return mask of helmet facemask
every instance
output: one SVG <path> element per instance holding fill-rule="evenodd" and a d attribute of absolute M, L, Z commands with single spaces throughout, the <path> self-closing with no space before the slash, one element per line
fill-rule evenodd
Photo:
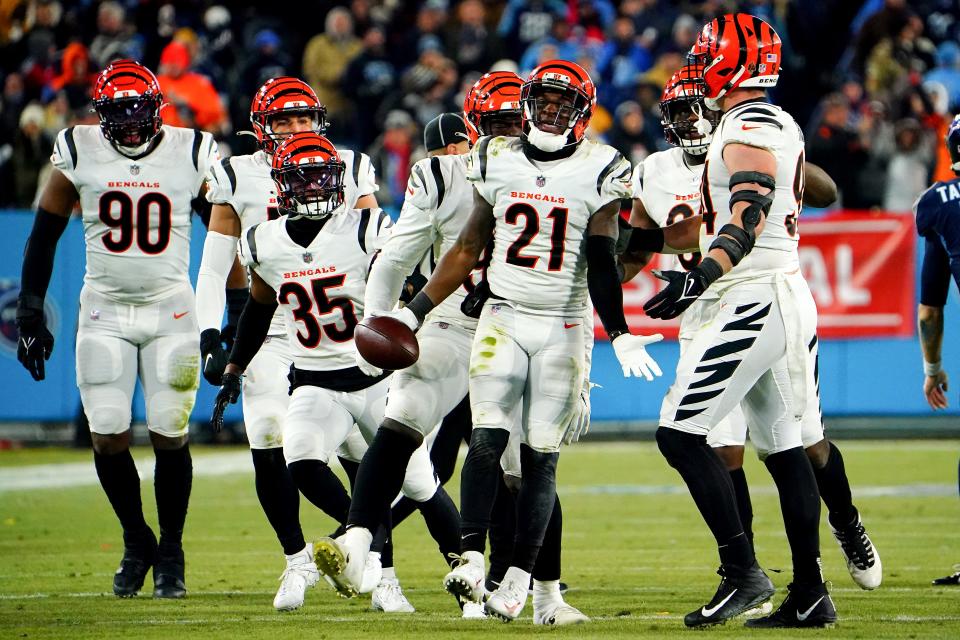
<path fill-rule="evenodd" d="M 155 95 L 144 95 L 112 99 L 102 99 L 94 102 L 94 108 L 100 119 L 100 127 L 104 137 L 115 145 L 131 151 L 143 150 L 158 134 L 162 126 L 162 120 L 160 116 L 161 98 Z"/>
<path fill-rule="evenodd" d="M 523 134 L 532 145 L 546 152 L 556 152 L 568 145 L 578 145 L 579 141 L 573 131 L 579 122 L 589 120 L 592 105 L 590 99 L 583 92 L 564 83 L 552 82 L 546 79 L 524 83 L 521 92 L 521 103 L 523 118 Z"/>
<path fill-rule="evenodd" d="M 261 149 L 269 155 L 272 155 L 285 138 L 294 132 L 277 133 L 273 131 L 272 123 L 275 118 L 282 116 L 295 117 L 302 114 L 308 114 L 313 119 L 313 126 L 311 130 L 322 135 L 328 127 L 328 123 L 326 119 L 326 110 L 321 107 L 296 106 L 277 110 L 251 113 L 251 120 Z"/>
<path fill-rule="evenodd" d="M 702 155 L 706 152 L 712 139 L 713 131 L 721 118 L 719 112 L 703 108 L 703 98 L 691 96 L 682 96 L 660 102 L 661 118 L 661 124 L 664 130 L 664 136 L 668 143 L 681 148 L 687 153 L 694 155 Z"/>
<path fill-rule="evenodd" d="M 272 175 L 277 185 L 279 208 L 282 213 L 292 218 L 301 217 L 318 219 L 344 212 L 344 184 L 345 166 L 342 161 L 330 161 L 295 165 L 273 170 Z"/>
<path fill-rule="evenodd" d="M 518 136 L 522 128 L 522 118 L 520 109 L 513 109 L 480 114 L 477 124 L 478 130 L 481 136 Z"/>

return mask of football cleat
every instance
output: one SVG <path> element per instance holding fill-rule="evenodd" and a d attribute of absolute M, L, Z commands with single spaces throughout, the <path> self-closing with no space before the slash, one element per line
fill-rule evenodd
<path fill-rule="evenodd" d="M 303 605 L 306 589 L 313 586 L 319 581 L 320 573 L 313 559 L 312 545 L 308 544 L 302 551 L 290 557 L 287 561 L 286 568 L 280 578 L 281 584 L 273 602 L 275 609 L 279 611 L 292 611 L 298 609 Z"/>
<path fill-rule="evenodd" d="M 328 584 L 334 588 L 342 598 L 351 598 L 358 595 L 358 591 L 347 583 L 343 575 L 346 565 L 345 552 L 337 539 L 329 538 L 321 538 L 313 543 L 314 553 L 314 561 L 321 575 Z"/>
<path fill-rule="evenodd" d="M 773 610 L 772 602 L 768 600 L 760 605 L 746 611 L 741 614 L 742 617 L 750 618 L 753 617 L 764 616 L 770 614 Z"/>
<path fill-rule="evenodd" d="M 721 566 L 717 573 L 723 578 L 717 590 L 710 602 L 685 616 L 684 621 L 687 627 L 697 627 L 724 623 L 731 618 L 756 607 L 773 596 L 775 592 L 774 585 L 755 562 L 752 567 L 745 571 L 730 567 Z"/>
<path fill-rule="evenodd" d="M 953 586 L 960 585 L 960 564 L 954 566 L 955 573 L 944 577 L 933 580 L 931 584 L 938 586 Z"/>
<path fill-rule="evenodd" d="M 372 595 L 371 602 L 373 610 L 388 613 L 414 613 L 415 609 L 405 596 L 402 591 L 399 581 L 395 578 L 384 578 L 372 591 Z"/>
<path fill-rule="evenodd" d="M 483 554 L 475 551 L 466 551 L 456 559 L 457 565 L 445 576 L 443 584 L 445 589 L 463 602 L 469 601 L 480 602 L 482 597 L 485 571 Z"/>
<path fill-rule="evenodd" d="M 533 619 L 535 625 L 552 625 L 561 626 L 578 624 L 582 624 L 590 621 L 590 618 L 574 607 L 566 603 L 561 601 L 539 609 L 535 605 Z"/>
<path fill-rule="evenodd" d="M 158 547 L 156 563 L 153 570 L 154 584 L 154 590 L 153 597 L 163 599 L 178 599 L 186 597 L 185 576 L 185 561 L 181 543 L 175 543 L 161 542 Z"/>
<path fill-rule="evenodd" d="M 839 529 L 830 524 L 831 531 L 839 544 L 849 572 L 855 583 L 865 590 L 873 590 L 880 586 L 882 579 L 882 567 L 879 554 L 865 530 L 859 514 L 849 526 Z"/>
<path fill-rule="evenodd" d="M 528 595 L 528 584 L 526 580 L 522 583 L 510 578 L 505 578 L 497 589 L 489 596 L 484 605 L 487 614 L 499 618 L 505 622 L 516 620 L 520 615 L 526 603 Z"/>
<path fill-rule="evenodd" d="M 157 549 L 157 541 L 153 531 L 148 529 L 142 540 L 131 539 L 127 540 L 128 535 L 124 534 L 125 541 L 124 552 L 120 565 L 114 576 L 113 589 L 116 596 L 124 598 L 136 596 L 143 585 L 147 573 L 156 561 Z"/>
<path fill-rule="evenodd" d="M 364 568 L 362 580 L 358 590 L 360 594 L 364 594 L 373 592 L 381 582 L 383 571 L 380 553 L 372 551 L 368 553 Z"/>
<path fill-rule="evenodd" d="M 777 610 L 768 616 L 747 620 L 744 626 L 754 628 L 798 628 L 823 627 L 834 624 L 838 618 L 835 607 L 825 585 L 821 583 L 807 588 L 792 584 L 788 586 L 788 594 Z"/>
<path fill-rule="evenodd" d="M 485 619 L 487 616 L 485 612 L 483 604 L 480 602 L 476 602 L 469 600 L 462 603 L 462 619 Z"/>

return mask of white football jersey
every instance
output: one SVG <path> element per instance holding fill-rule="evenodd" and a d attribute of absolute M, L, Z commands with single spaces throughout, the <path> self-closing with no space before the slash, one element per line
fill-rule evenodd
<path fill-rule="evenodd" d="M 492 205 L 496 221 L 493 253 L 487 275 L 492 294 L 511 302 L 520 309 L 535 312 L 560 312 L 581 316 L 587 304 L 586 256 L 584 250 L 588 222 L 593 213 L 612 201 L 631 197 L 631 165 L 622 155 L 610 146 L 584 140 L 572 155 L 564 159 L 547 162 L 533 162 L 523 153 L 521 138 L 486 137 L 481 139 L 468 156 L 467 175 L 480 195 Z"/>
<path fill-rule="evenodd" d="M 190 282 L 188 274 L 192 200 L 198 196 L 207 170 L 218 158 L 217 145 L 210 134 L 186 128 L 163 126 L 160 142 L 147 155 L 131 158 L 120 154 L 102 134 L 98 125 L 79 125 L 59 131 L 50 162 L 73 183 L 79 193 L 86 244 L 86 262 L 85 285 L 105 296 L 125 304 L 144 304 L 163 299 Z"/>
<path fill-rule="evenodd" d="M 422 271 L 427 271 L 433 261 L 437 260 L 452 247 L 473 209 L 473 185 L 467 180 L 465 155 L 445 155 L 420 160 L 413 166 L 408 181 L 404 203 L 398 220 L 373 269 L 389 266 L 399 273 L 408 274 L 420 263 Z M 482 278 L 478 268 L 466 282 L 432 311 L 429 317 L 454 322 L 473 330 L 478 320 L 465 316 L 459 309 L 469 289 Z"/>
<path fill-rule="evenodd" d="M 225 204 L 232 207 L 240 219 L 241 234 L 254 225 L 279 217 L 277 206 L 276 187 L 271 175 L 271 162 L 267 154 L 261 150 L 252 154 L 228 157 L 212 165 L 207 177 L 207 199 L 214 204 Z M 360 197 L 375 193 L 378 189 L 374 170 L 368 155 L 348 150 L 337 150 L 346 167 L 344 185 L 344 199 L 348 209 L 353 209 Z M 271 323 L 270 335 L 284 335 L 286 331 L 282 313 L 278 310 Z"/>
<path fill-rule="evenodd" d="M 308 247 L 299 246 L 289 237 L 284 217 L 251 226 L 240 238 L 240 257 L 242 264 L 254 270 L 276 293 L 289 336 L 294 365 L 299 369 L 318 371 L 338 370 L 355 366 L 354 330 L 363 313 L 365 285 L 371 258 L 384 245 L 393 224 L 387 213 L 379 209 L 350 210 L 330 217 Z"/>
<path fill-rule="evenodd" d="M 688 165 L 683 148 L 675 147 L 649 155 L 634 168 L 632 180 L 634 192 L 633 197 L 641 201 L 648 215 L 657 225 L 664 227 L 700 213 L 700 186 L 703 173 L 703 165 Z M 661 256 L 660 268 L 690 270 L 700 262 L 700 253 L 693 253 L 676 256 L 665 254 Z"/>
<path fill-rule="evenodd" d="M 701 211 L 704 216 L 700 238 L 701 252 L 706 253 L 717 233 L 732 218 L 729 203 L 731 193 L 729 187 L 730 174 L 723 160 L 723 151 L 727 144 L 738 143 L 765 149 L 775 156 L 777 164 L 776 185 L 772 205 L 761 234 L 757 237 L 755 247 L 738 265 L 722 278 L 723 282 L 738 280 L 760 272 L 789 271 L 799 268 L 797 219 L 801 211 L 804 182 L 804 141 L 802 131 L 793 118 L 779 107 L 764 101 L 749 101 L 736 106 L 724 114 L 708 150 L 702 183 Z"/>

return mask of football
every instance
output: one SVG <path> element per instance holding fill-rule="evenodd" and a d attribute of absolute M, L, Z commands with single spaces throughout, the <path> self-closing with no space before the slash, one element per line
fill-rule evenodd
<path fill-rule="evenodd" d="M 364 318 L 355 329 L 354 337 L 358 351 L 369 364 L 387 370 L 399 370 L 413 365 L 419 358 L 419 345 L 414 333 L 407 325 L 397 319 L 387 316 L 374 316 Z"/>

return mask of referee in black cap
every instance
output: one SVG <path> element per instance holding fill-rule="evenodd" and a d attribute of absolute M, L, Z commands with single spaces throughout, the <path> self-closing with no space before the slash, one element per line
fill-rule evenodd
<path fill-rule="evenodd" d="M 463 154 L 469 152 L 469 138 L 465 124 L 460 114 L 456 113 L 442 113 L 426 124 L 424 131 L 424 145 L 428 156 L 451 155 Z"/>

